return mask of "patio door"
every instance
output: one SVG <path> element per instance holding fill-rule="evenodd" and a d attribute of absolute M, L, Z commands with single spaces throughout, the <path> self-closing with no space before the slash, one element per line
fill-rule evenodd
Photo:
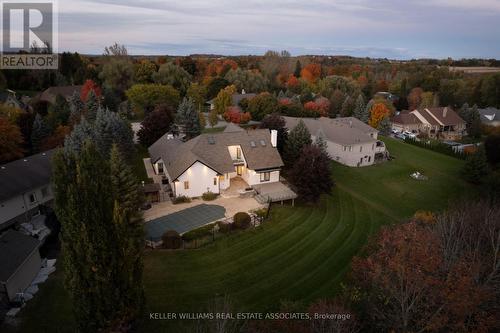
<path fill-rule="evenodd" d="M 237 166 L 236 167 L 236 171 L 238 176 L 242 176 L 242 167 L 243 166 L 239 165 Z"/>

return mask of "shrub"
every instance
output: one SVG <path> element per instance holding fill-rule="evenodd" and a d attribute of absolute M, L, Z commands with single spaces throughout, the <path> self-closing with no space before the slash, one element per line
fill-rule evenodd
<path fill-rule="evenodd" d="M 215 223 L 211 223 L 211 224 L 206 225 L 195 229 L 185 233 L 182 235 L 182 239 L 186 241 L 190 241 L 212 235 Z"/>
<path fill-rule="evenodd" d="M 172 201 L 174 203 L 172 204 L 187 203 L 191 202 L 191 199 L 189 197 L 181 195 L 181 196 L 174 197 Z"/>
<path fill-rule="evenodd" d="M 221 221 L 218 221 L 217 223 L 219 227 L 219 232 L 223 233 L 224 234 L 228 233 L 232 230 L 233 226 L 233 224 L 231 223 L 225 223 Z"/>
<path fill-rule="evenodd" d="M 251 218 L 250 215 L 244 212 L 239 212 L 234 215 L 234 227 L 238 229 L 245 229 L 249 227 L 251 222 Z"/>
<path fill-rule="evenodd" d="M 206 192 L 202 194 L 202 199 L 206 201 L 211 201 L 216 199 L 217 198 L 217 194 L 209 191 Z"/>
<path fill-rule="evenodd" d="M 266 208 L 262 208 L 260 209 L 254 211 L 254 212 L 257 216 L 261 218 L 265 218 L 267 214 L 267 210 Z"/>
<path fill-rule="evenodd" d="M 177 249 L 181 247 L 182 243 L 182 239 L 178 232 L 177 232 L 173 230 L 168 230 L 162 235 L 163 247 L 167 249 Z"/>

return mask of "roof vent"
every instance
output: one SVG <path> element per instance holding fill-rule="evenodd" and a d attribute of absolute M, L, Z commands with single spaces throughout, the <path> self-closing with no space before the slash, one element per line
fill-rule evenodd
<path fill-rule="evenodd" d="M 260 140 L 260 144 L 264 147 L 266 146 L 266 142 L 264 140 Z"/>
<path fill-rule="evenodd" d="M 210 145 L 214 145 L 215 143 L 215 138 L 212 136 L 211 136 L 207 138 L 208 142 Z"/>
<path fill-rule="evenodd" d="M 252 148 L 256 148 L 256 144 L 255 141 L 250 141 L 250 144 Z"/>
<path fill-rule="evenodd" d="M 28 162 L 28 160 L 26 159 L 22 160 L 25 162 Z"/>
<path fill-rule="evenodd" d="M 6 169 L 5 166 L 2 166 L 1 169 Z"/>

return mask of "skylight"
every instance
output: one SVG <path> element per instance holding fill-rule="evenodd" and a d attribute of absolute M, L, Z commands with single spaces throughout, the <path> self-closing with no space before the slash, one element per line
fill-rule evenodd
<path fill-rule="evenodd" d="M 252 148 L 256 148 L 256 144 L 255 141 L 250 141 L 250 144 Z"/>
<path fill-rule="evenodd" d="M 264 140 L 260 140 L 260 144 L 264 147 L 266 146 L 266 142 Z"/>

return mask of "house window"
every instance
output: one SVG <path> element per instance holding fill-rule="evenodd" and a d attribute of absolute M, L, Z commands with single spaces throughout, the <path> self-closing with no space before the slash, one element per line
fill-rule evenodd
<path fill-rule="evenodd" d="M 217 185 L 217 179 L 216 176 L 213 180 L 214 185 Z"/>
<path fill-rule="evenodd" d="M 362 148 L 364 147 L 360 146 L 360 152 L 362 152 Z"/>
<path fill-rule="evenodd" d="M 368 157 L 368 162 L 371 162 L 371 156 Z"/>
<path fill-rule="evenodd" d="M 347 151 L 347 146 L 343 146 L 343 150 L 344 152 Z"/>
<path fill-rule="evenodd" d="M 189 189 L 189 181 L 184 181 L 184 189 L 187 190 Z"/>
<path fill-rule="evenodd" d="M 375 144 L 372 144 L 372 152 L 374 150 L 375 146 Z"/>
<path fill-rule="evenodd" d="M 37 202 L 36 195 L 33 193 L 32 192 L 29 196 L 29 203 L 31 204 L 35 204 Z"/>
<path fill-rule="evenodd" d="M 158 172 L 159 174 L 163 174 L 164 172 L 164 165 L 161 161 L 159 164 L 158 162 Z"/>
<path fill-rule="evenodd" d="M 349 146 L 349 152 L 352 152 L 352 146 Z"/>
<path fill-rule="evenodd" d="M 41 189 L 42 197 L 45 198 L 49 195 L 49 192 L 48 187 L 45 187 Z"/>
<path fill-rule="evenodd" d="M 241 150 L 238 146 L 236 149 L 236 155 L 237 159 L 241 159 Z"/>
<path fill-rule="evenodd" d="M 263 172 L 265 173 L 260 173 L 260 182 L 263 182 L 270 181 L 270 172 Z"/>

